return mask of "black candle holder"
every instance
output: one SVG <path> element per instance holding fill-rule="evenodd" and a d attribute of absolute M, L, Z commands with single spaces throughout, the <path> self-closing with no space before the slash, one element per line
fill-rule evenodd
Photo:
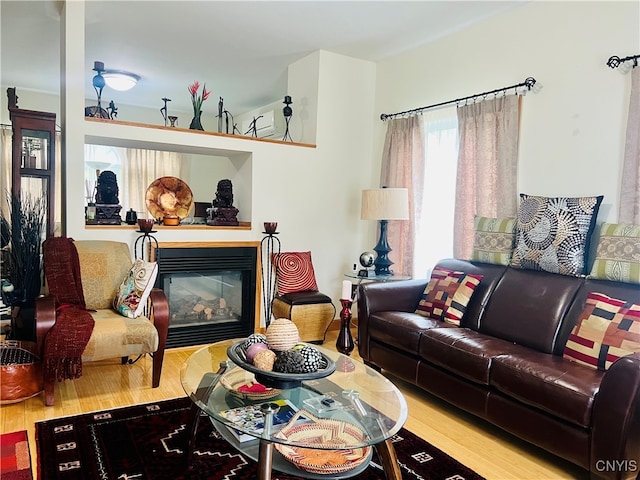
<path fill-rule="evenodd" d="M 341 324 L 339 334 L 336 343 L 336 349 L 341 353 L 345 355 L 350 355 L 354 348 L 354 342 L 350 328 L 352 315 L 351 311 L 352 303 L 352 299 L 342 299 L 340 300 L 342 308 L 340 314 Z"/>
<path fill-rule="evenodd" d="M 138 230 L 137 233 L 143 233 L 136 240 L 134 246 L 134 250 L 135 258 L 145 260 L 145 245 L 148 245 L 149 262 L 150 260 L 150 252 L 152 244 L 155 244 L 157 250 L 159 246 L 157 239 L 151 234 L 156 232 L 156 230 L 152 230 L 148 231 Z"/>
<path fill-rule="evenodd" d="M 268 221 L 265 225 L 265 232 L 266 236 L 261 240 L 261 250 L 262 260 L 261 264 L 263 301 L 266 328 L 270 325 L 271 317 L 271 310 L 275 289 L 275 282 L 277 271 L 273 265 L 272 259 L 274 254 L 280 255 L 281 249 L 281 244 L 279 238 L 275 236 L 280 232 L 276 232 L 277 223 Z"/>

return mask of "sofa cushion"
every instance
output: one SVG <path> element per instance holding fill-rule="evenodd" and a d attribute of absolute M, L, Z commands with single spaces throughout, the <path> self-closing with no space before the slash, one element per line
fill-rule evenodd
<path fill-rule="evenodd" d="M 609 297 L 602 293 L 590 292 L 587 297 L 584 309 L 570 335 L 565 348 L 563 356 L 572 361 L 578 362 L 591 368 L 606 370 L 619 358 L 640 351 L 640 305 Z"/>
<path fill-rule="evenodd" d="M 476 215 L 474 218 L 474 245 L 471 260 L 492 264 L 505 265 L 509 265 L 512 255 L 514 246 L 516 218 L 496 218 L 482 217 Z"/>
<path fill-rule="evenodd" d="M 310 251 L 304 252 L 285 252 L 273 254 L 272 261 L 276 274 L 276 287 L 278 295 L 283 295 L 294 292 L 307 291 L 318 291 L 315 274 Z"/>
<path fill-rule="evenodd" d="M 432 329 L 424 332 L 420 339 L 419 352 L 420 356 L 427 361 L 455 374 L 479 384 L 488 385 L 492 360 L 496 356 L 512 352 L 517 352 L 524 348 L 509 342 L 468 329 L 462 328 L 452 328 L 448 329 Z"/>
<path fill-rule="evenodd" d="M 466 274 L 462 272 L 435 267 L 432 273 L 431 278 L 425 289 L 415 313 L 455 325 L 459 325 L 475 289 L 482 279 L 481 275 Z"/>
<path fill-rule="evenodd" d="M 566 275 L 579 276 L 585 274 L 590 239 L 593 232 L 598 211 L 603 198 L 602 196 L 567 198 L 569 197 L 543 197 L 522 194 L 518 213 L 516 231 L 516 246 L 513 253 L 511 265 L 517 268 L 539 270 Z"/>
<path fill-rule="evenodd" d="M 524 349 L 519 352 L 495 357 L 491 367 L 490 385 L 504 394 L 514 398 L 521 402 L 578 425 L 588 428 L 591 424 L 591 411 L 602 379 L 603 373 L 566 360 L 559 356 L 546 354 L 528 349 Z"/>
<path fill-rule="evenodd" d="M 479 330 L 484 333 L 548 353 L 553 353 L 560 330 L 577 294 L 583 283 L 582 279 L 569 276 L 508 268 L 495 288 L 482 317 Z"/>
<path fill-rule="evenodd" d="M 633 283 L 640 284 L 640 225 L 632 225 L 604 223 L 600 229 L 600 235 L 596 252 L 596 257 L 590 273 L 591 278 Z"/>
<path fill-rule="evenodd" d="M 369 325 L 369 330 L 371 338 L 380 342 L 405 351 L 407 354 L 416 355 L 418 354 L 419 343 L 422 332 L 432 329 L 438 329 L 442 328 L 446 329 L 455 327 L 438 320 L 407 312 L 387 311 L 371 314 L 368 321 Z"/>

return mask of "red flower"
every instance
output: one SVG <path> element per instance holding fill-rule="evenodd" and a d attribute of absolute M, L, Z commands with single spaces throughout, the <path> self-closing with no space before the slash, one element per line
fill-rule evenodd
<path fill-rule="evenodd" d="M 200 112 L 202 107 L 202 103 L 208 98 L 211 92 L 206 90 L 206 84 L 203 85 L 202 95 L 200 96 L 197 95 L 200 85 L 198 81 L 194 81 L 188 88 L 192 98 L 192 102 L 194 110 L 194 115 L 196 115 Z"/>

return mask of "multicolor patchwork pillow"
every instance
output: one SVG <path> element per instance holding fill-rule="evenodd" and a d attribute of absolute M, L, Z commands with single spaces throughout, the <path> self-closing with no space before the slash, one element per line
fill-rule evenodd
<path fill-rule="evenodd" d="M 276 270 L 276 288 L 278 295 L 302 291 L 318 291 L 314 270 L 311 257 L 311 252 L 284 252 L 286 253 L 273 254 L 272 259 L 273 265 Z"/>
<path fill-rule="evenodd" d="M 147 262 L 141 259 L 137 259 L 134 263 L 129 272 L 122 282 L 116 295 L 113 301 L 113 308 L 122 315 L 129 318 L 135 318 L 143 314 L 148 297 L 156 279 L 158 271 L 158 267 L 156 262 Z"/>
<path fill-rule="evenodd" d="M 482 275 L 473 275 L 436 267 L 433 271 L 430 280 L 425 289 L 415 313 L 455 325 L 459 325 L 473 293 L 483 277 Z"/>
<path fill-rule="evenodd" d="M 544 197 L 521 194 L 521 200 L 518 213 L 516 229 L 516 243 L 511 262 L 512 267 L 524 269 L 539 270 L 573 276 L 580 276 L 585 274 L 590 241 L 594 228 L 597 215 L 603 196 L 585 197 Z"/>
<path fill-rule="evenodd" d="M 474 245 L 471 260 L 485 263 L 503 265 L 509 265 L 512 255 L 514 246 L 516 218 L 494 218 L 475 216 L 474 221 Z"/>
<path fill-rule="evenodd" d="M 604 294 L 591 292 L 588 295 L 584 309 L 570 335 L 564 350 L 563 357 L 580 363 L 595 369 L 606 370 L 619 358 L 640 351 L 640 305 L 635 304 L 612 298 Z"/>
<path fill-rule="evenodd" d="M 603 223 L 600 232 L 600 237 L 596 253 L 596 258 L 590 273 L 591 278 L 640 284 L 640 225 L 617 224 Z"/>

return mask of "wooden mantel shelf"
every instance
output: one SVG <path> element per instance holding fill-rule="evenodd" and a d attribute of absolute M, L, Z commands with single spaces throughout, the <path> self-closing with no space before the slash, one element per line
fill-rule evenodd
<path fill-rule="evenodd" d="M 257 142 L 262 142 L 310 148 L 316 148 L 316 145 L 303 143 L 285 141 L 265 138 L 259 138 L 243 135 L 235 135 L 209 131 L 204 131 L 181 128 L 182 127 L 174 127 L 117 120 L 106 119 L 91 117 L 85 117 L 85 121 L 90 122 L 111 124 L 124 126 L 174 131 L 185 132 L 196 135 L 203 135 L 217 137 L 233 138 Z"/>

